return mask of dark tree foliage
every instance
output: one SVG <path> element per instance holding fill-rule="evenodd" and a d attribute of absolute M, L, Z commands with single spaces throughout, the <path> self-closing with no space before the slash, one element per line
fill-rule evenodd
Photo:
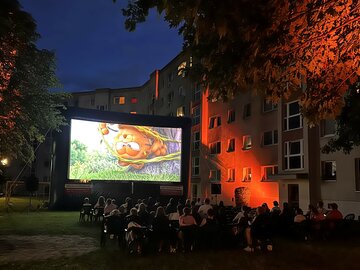
<path fill-rule="evenodd" d="M 360 75 L 360 0 L 205 0 L 126 0 L 127 5 L 123 10 L 123 14 L 126 18 L 125 28 L 133 32 L 137 24 L 145 21 L 151 9 L 156 9 L 159 14 L 163 14 L 170 27 L 177 27 L 184 40 L 184 45 L 199 61 L 191 71 L 193 77 L 202 82 L 210 92 L 210 98 L 214 97 L 219 100 L 226 100 L 234 97 L 238 92 L 251 90 L 266 96 L 275 102 L 281 99 L 287 100 L 293 94 L 300 95 L 301 112 L 311 126 L 323 119 L 334 118 L 339 115 L 344 105 L 344 98 L 348 93 L 348 89 L 356 83 Z"/>
<path fill-rule="evenodd" d="M 53 53 L 47 50 L 37 48 L 35 43 L 39 36 L 36 30 L 36 24 L 31 15 L 23 10 L 17 0 L 0 0 L 0 7 L 0 155 L 10 158 L 15 158 L 26 162 L 34 158 L 34 144 L 41 142 L 45 139 L 46 132 L 50 129 L 56 129 L 65 122 L 60 110 L 65 99 L 69 98 L 68 94 L 51 93 L 47 90 L 58 84 L 55 74 L 55 58 Z"/>
<path fill-rule="evenodd" d="M 345 153 L 349 154 L 354 146 L 359 146 L 360 144 L 360 80 L 357 84 L 350 88 L 349 94 L 345 98 L 345 105 L 342 109 L 341 113 L 337 119 L 337 127 L 336 134 L 335 138 L 331 139 L 322 149 L 323 153 L 328 153 L 337 151 L 341 150 Z"/>
<path fill-rule="evenodd" d="M 185 47 L 191 50 L 193 54 L 200 61 L 197 67 L 198 80 L 202 80 L 209 88 L 211 97 L 226 100 L 241 91 L 253 90 L 265 94 L 274 101 L 283 98 L 287 99 L 294 93 L 298 93 L 301 87 L 304 91 L 301 97 L 302 113 L 311 124 L 329 117 L 333 118 L 340 113 L 343 103 L 343 97 L 349 86 L 355 83 L 360 74 L 360 46 L 359 42 L 360 28 L 360 0 L 266 0 L 221 0 L 129 0 L 122 14 L 126 17 L 125 26 L 130 31 L 135 30 L 136 24 L 145 21 L 150 9 L 154 8 L 162 14 L 171 27 L 178 27 L 179 33 L 183 35 Z"/>

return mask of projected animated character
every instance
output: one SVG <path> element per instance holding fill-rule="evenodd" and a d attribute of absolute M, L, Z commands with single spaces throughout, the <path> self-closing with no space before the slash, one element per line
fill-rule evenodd
<path fill-rule="evenodd" d="M 167 147 L 163 140 L 167 139 L 162 135 L 148 127 L 134 126 L 118 124 L 117 127 L 117 133 L 114 138 L 111 151 L 118 159 L 118 164 L 121 166 L 130 166 L 138 170 L 143 168 L 145 163 L 148 163 L 150 157 L 156 157 L 165 156 L 167 153 Z M 109 129 L 114 130 L 105 123 L 100 123 L 99 130 L 103 135 L 109 134 Z"/>

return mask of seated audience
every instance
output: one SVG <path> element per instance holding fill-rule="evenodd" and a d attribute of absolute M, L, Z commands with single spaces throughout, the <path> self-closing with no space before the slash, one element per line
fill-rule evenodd
<path fill-rule="evenodd" d="M 276 213 L 280 214 L 281 212 L 281 210 L 279 206 L 279 202 L 277 201 L 273 201 L 273 208 L 271 210 L 272 213 L 276 212 Z"/>
<path fill-rule="evenodd" d="M 191 251 L 194 239 L 194 227 L 198 225 L 197 224 L 194 218 L 191 214 L 191 209 L 187 207 L 186 207 L 182 210 L 184 210 L 184 214 L 180 216 L 179 221 L 180 230 L 179 231 L 179 238 L 183 243 L 184 251 L 186 252 Z"/>
<path fill-rule="evenodd" d="M 114 204 L 112 199 L 108 198 L 106 201 L 106 203 L 104 209 L 104 213 L 105 215 L 109 215 L 112 210 L 117 209 L 117 206 Z"/>
<path fill-rule="evenodd" d="M 215 217 L 215 212 L 213 209 L 209 209 L 207 214 L 207 218 L 203 219 L 200 225 L 200 244 L 201 244 L 203 248 L 216 248 L 218 241 L 218 237 L 220 228 L 218 220 Z"/>
<path fill-rule="evenodd" d="M 324 208 L 324 204 L 323 201 L 319 201 L 317 204 L 317 211 L 318 213 L 323 215 L 325 216 L 327 212 L 328 211 Z"/>
<path fill-rule="evenodd" d="M 164 244 L 169 241 L 170 236 L 170 232 L 169 221 L 166 215 L 165 216 L 165 211 L 163 207 L 159 206 L 156 211 L 154 219 L 152 223 L 152 227 L 154 235 L 154 238 L 157 244 L 158 253 L 162 251 L 164 247 Z"/>
<path fill-rule="evenodd" d="M 338 209 L 338 205 L 336 203 L 332 203 L 328 206 L 330 206 L 330 211 L 327 213 L 326 218 L 328 220 L 339 220 L 343 219 L 343 215 L 342 214 Z"/>
<path fill-rule="evenodd" d="M 138 211 L 138 215 L 141 221 L 141 224 L 144 226 L 148 226 L 150 223 L 150 218 L 151 218 L 149 213 L 148 213 L 146 209 L 146 205 L 144 203 L 140 203 L 139 206 Z"/>
<path fill-rule="evenodd" d="M 249 252 L 253 251 L 253 247 L 258 245 L 258 241 L 264 241 L 268 239 L 269 237 L 269 218 L 264 208 L 259 206 L 256 210 L 256 215 L 254 219 L 249 227 L 245 229 L 245 234 L 247 245 L 247 247 L 243 249 L 248 252 Z M 267 248 L 269 251 L 272 250 L 272 246 L 268 244 Z"/>
<path fill-rule="evenodd" d="M 95 220 L 96 221 L 103 217 L 105 205 L 105 198 L 102 196 L 100 196 L 97 201 L 97 202 L 94 207 L 94 211 L 93 213 Z"/>
<path fill-rule="evenodd" d="M 206 198 L 204 202 L 204 205 L 201 205 L 198 210 L 199 215 L 200 213 L 201 218 L 206 218 L 207 216 L 207 211 L 210 209 L 212 209 L 212 206 L 210 204 L 210 199 L 208 198 Z"/>
<path fill-rule="evenodd" d="M 306 218 L 303 214 L 303 212 L 301 208 L 297 208 L 295 211 L 294 223 L 300 223 L 306 220 Z"/>

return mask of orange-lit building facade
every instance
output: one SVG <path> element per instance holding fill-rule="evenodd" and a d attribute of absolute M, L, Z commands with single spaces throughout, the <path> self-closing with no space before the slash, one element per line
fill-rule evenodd
<path fill-rule="evenodd" d="M 325 203 L 336 202 L 345 214 L 350 212 L 360 215 L 360 148 L 355 148 L 349 156 L 338 152 L 328 155 L 322 154 L 320 149 L 334 134 L 334 123 L 327 121 L 322 122 L 320 127 L 310 128 L 302 118 L 297 95 L 274 105 L 250 91 L 241 93 L 235 98 L 225 103 L 207 98 L 207 91 L 189 79 L 184 69 L 192 66 L 192 56 L 182 52 L 161 69 L 153 72 L 147 82 L 138 87 L 115 89 L 99 89 L 90 91 L 73 93 L 72 105 L 87 108 L 133 113 L 185 117 L 191 117 L 193 122 L 192 130 L 190 170 L 190 184 L 189 198 L 202 198 L 209 197 L 214 204 L 224 200 L 225 205 L 245 204 L 257 206 L 265 202 L 271 206 L 273 201 L 288 202 L 305 210 L 311 201 L 322 199 Z"/>

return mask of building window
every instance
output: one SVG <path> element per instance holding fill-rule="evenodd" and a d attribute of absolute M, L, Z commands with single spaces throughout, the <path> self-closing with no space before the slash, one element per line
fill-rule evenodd
<path fill-rule="evenodd" d="M 172 100 L 173 102 L 174 97 L 174 93 L 172 90 L 168 95 L 168 104 L 170 107 Z"/>
<path fill-rule="evenodd" d="M 235 150 L 235 138 L 231 138 L 233 139 L 228 140 L 228 145 L 227 152 L 234 152 Z"/>
<path fill-rule="evenodd" d="M 98 108 L 99 110 L 104 111 L 105 110 L 105 106 L 103 105 L 99 105 Z"/>
<path fill-rule="evenodd" d="M 95 98 L 92 97 L 90 101 L 90 105 L 93 106 L 95 105 Z"/>
<path fill-rule="evenodd" d="M 183 86 L 181 86 L 178 88 L 178 92 L 179 96 L 186 96 L 185 90 Z"/>
<path fill-rule="evenodd" d="M 201 97 L 201 85 L 200 83 L 196 83 L 195 85 L 194 94 L 193 100 L 195 101 L 199 101 Z"/>
<path fill-rule="evenodd" d="M 278 142 L 278 132 L 277 130 L 274 130 L 270 131 L 264 132 L 263 137 L 263 144 L 264 146 L 277 144 Z"/>
<path fill-rule="evenodd" d="M 192 160 L 192 176 L 198 176 L 200 173 L 200 158 L 198 157 L 193 157 Z"/>
<path fill-rule="evenodd" d="M 185 116 L 185 106 L 180 106 L 182 107 L 178 107 L 177 110 L 177 117 L 181 117 Z"/>
<path fill-rule="evenodd" d="M 250 167 L 246 167 L 244 168 L 243 169 L 243 181 L 246 182 L 250 182 L 252 178 L 252 174 L 251 169 Z"/>
<path fill-rule="evenodd" d="M 170 72 L 168 75 L 168 86 L 170 86 L 172 81 L 173 81 L 174 76 L 173 73 L 174 72 Z"/>
<path fill-rule="evenodd" d="M 192 124 L 195 125 L 199 124 L 200 122 L 200 106 L 198 106 L 192 109 Z"/>
<path fill-rule="evenodd" d="M 217 169 L 213 170 L 210 170 L 210 175 L 209 177 L 210 181 L 220 181 L 221 179 L 221 170 Z"/>
<path fill-rule="evenodd" d="M 304 161 L 303 144 L 303 140 L 300 140 L 296 141 L 288 141 L 284 143 L 285 170 L 298 169 L 303 169 L 304 167 Z"/>
<path fill-rule="evenodd" d="M 355 158 L 355 189 L 356 191 L 360 191 L 360 158 Z"/>
<path fill-rule="evenodd" d="M 320 123 L 320 133 L 322 137 L 328 136 L 332 136 L 335 135 L 336 129 L 336 121 L 334 120 L 330 120 L 331 119 L 327 120 L 322 120 Z"/>
<path fill-rule="evenodd" d="M 269 166 L 262 166 L 261 169 L 262 177 L 262 181 L 267 181 L 272 180 L 272 176 L 277 175 L 278 173 L 278 166 L 276 165 L 273 165 Z"/>
<path fill-rule="evenodd" d="M 321 162 L 322 174 L 322 180 L 336 180 L 336 162 L 334 161 L 323 161 Z"/>
<path fill-rule="evenodd" d="M 229 170 L 228 168 L 228 177 L 227 181 L 230 182 L 234 182 L 235 180 L 235 170 L 234 168 L 230 168 Z"/>
<path fill-rule="evenodd" d="M 135 104 L 139 101 L 138 100 L 136 97 L 132 97 L 131 99 L 131 103 L 134 104 Z"/>
<path fill-rule="evenodd" d="M 200 148 L 200 132 L 198 131 L 196 132 L 194 132 L 193 135 L 193 150 L 199 150 Z"/>
<path fill-rule="evenodd" d="M 303 120 L 300 111 L 300 106 L 298 101 L 294 101 L 294 102 L 287 103 L 285 106 L 285 111 L 284 126 L 284 130 L 290 130 L 298 128 L 301 128 L 303 125 Z"/>
<path fill-rule="evenodd" d="M 214 117 L 210 117 L 209 122 L 209 129 L 215 128 L 219 126 L 221 126 L 221 117 L 219 116 L 212 116 Z"/>
<path fill-rule="evenodd" d="M 244 106 L 243 117 L 244 119 L 250 117 L 251 115 L 251 103 L 246 104 Z"/>
<path fill-rule="evenodd" d="M 263 112 L 267 112 L 272 111 L 277 109 L 277 104 L 274 104 L 273 102 L 266 99 L 264 99 L 263 102 Z"/>
<path fill-rule="evenodd" d="M 183 77 L 183 79 L 186 75 L 186 65 L 187 65 L 186 61 L 184 61 L 178 66 L 177 71 L 177 75 Z"/>
<path fill-rule="evenodd" d="M 125 98 L 124 96 L 120 96 L 118 97 L 114 97 L 113 101 L 115 105 L 116 104 L 120 104 L 121 105 L 125 104 Z"/>
<path fill-rule="evenodd" d="M 252 139 L 250 135 L 245 135 L 247 136 L 243 136 L 243 145 L 242 149 L 245 150 L 247 150 L 251 149 L 252 145 Z"/>
<path fill-rule="evenodd" d="M 230 123 L 234 122 L 235 120 L 235 110 L 228 110 L 228 118 L 227 122 Z"/>
<path fill-rule="evenodd" d="M 220 154 L 221 152 L 221 143 L 219 140 L 218 142 L 212 143 L 210 145 L 210 154 L 214 155 L 216 154 Z"/>

